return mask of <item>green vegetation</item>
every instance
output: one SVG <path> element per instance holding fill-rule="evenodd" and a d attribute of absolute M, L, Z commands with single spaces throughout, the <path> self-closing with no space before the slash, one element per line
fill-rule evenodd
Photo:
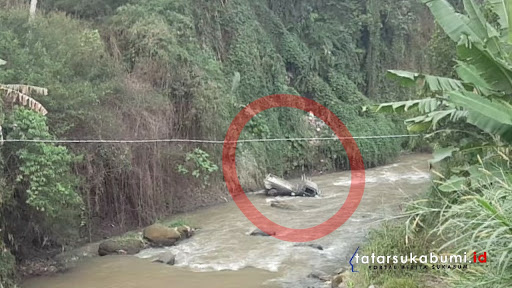
<path fill-rule="evenodd" d="M 5 159 L 4 165 L 9 168 L 9 172 L 4 174 L 5 184 L 5 191 L 12 191 L 14 197 L 6 199 L 3 205 L 3 213 L 6 223 L 4 223 L 5 230 L 15 235 L 21 231 L 33 230 L 32 237 L 26 236 L 25 241 L 42 241 L 41 245 L 50 244 L 45 241 L 70 241 L 78 237 L 69 237 L 73 234 L 77 234 L 77 230 L 80 224 L 80 215 L 75 212 L 80 211 L 83 204 L 82 199 L 77 192 L 78 179 L 71 171 L 71 166 L 76 160 L 65 147 L 42 143 L 29 143 L 25 144 L 8 142 L 1 148 Z M 7 139 L 51 139 L 45 117 L 30 110 L 15 108 L 9 115 L 4 123 L 4 133 Z M 45 235 L 39 238 L 37 234 Z M 22 227 L 16 228 L 22 223 Z M 20 214 L 19 211 L 26 211 Z"/>
<path fill-rule="evenodd" d="M 0 283 L 5 287 L 14 287 L 16 279 L 15 268 L 15 258 L 9 251 L 5 246 L 5 244 L 0 240 Z"/>
<path fill-rule="evenodd" d="M 429 71 L 425 57 L 433 26 L 425 8 L 414 0 L 330 1 L 235 0 L 219 1 L 189 0 L 107 1 L 53 0 L 41 1 L 37 16 L 28 23 L 28 12 L 23 0 L 0 0 L 0 73 L 0 83 L 21 83 L 45 87 L 49 90 L 0 85 L 0 90 L 10 101 L 17 94 L 17 102 L 7 101 L 1 105 L 3 117 L 0 122 L 5 139 L 223 139 L 230 122 L 241 109 L 254 100 L 270 94 L 287 93 L 311 98 L 333 111 L 346 125 L 354 136 L 406 134 L 402 118 L 361 111 L 361 106 L 383 101 L 408 100 L 413 88 L 404 88 L 384 78 L 386 69 L 415 69 Z M 1 236 L 8 250 L 21 261 L 36 253 L 77 244 L 76 239 L 86 241 L 101 238 L 103 226 L 113 225 L 122 230 L 143 226 L 183 209 L 184 199 L 190 202 L 187 209 L 201 205 L 197 191 L 224 189 L 221 165 L 221 146 L 209 145 L 156 143 L 118 144 L 78 144 L 62 146 L 50 144 L 8 142 L 1 146 L 0 205 Z M 349 163 L 343 147 L 337 142 L 322 142 L 316 145 L 291 140 L 277 143 L 246 143 L 239 145 L 237 154 L 240 179 L 245 189 L 260 187 L 262 179 L 268 172 L 289 177 L 304 172 L 348 169 Z M 320 137 L 333 135 L 328 128 L 314 129 L 307 121 L 307 114 L 302 111 L 280 108 L 263 112 L 249 122 L 241 134 L 243 139 Z M 404 148 L 411 146 L 408 139 L 357 139 L 367 168 L 391 162 Z M 27 99 L 18 93 L 45 92 Z M 433 52 L 431 57 L 443 57 L 442 53 Z M 34 111 L 17 108 L 20 103 Z"/>
<path fill-rule="evenodd" d="M 464 1 L 464 14 L 460 14 L 445 0 L 425 1 L 440 26 L 456 45 L 457 62 L 454 70 L 457 78 L 446 78 L 402 71 L 390 71 L 390 76 L 400 79 L 404 85 L 418 85 L 423 99 L 382 104 L 373 108 L 377 111 L 388 111 L 405 113 L 413 117 L 406 120 L 409 131 L 428 133 L 427 139 L 437 147 L 432 160 L 434 185 L 427 198 L 410 203 L 407 212 L 407 236 L 417 240 L 407 243 L 399 242 L 404 249 L 412 249 L 416 247 L 430 247 L 441 253 L 488 252 L 488 263 L 484 265 L 473 264 L 468 270 L 454 270 L 442 272 L 447 282 L 455 287 L 510 287 L 512 271 L 512 204 L 510 196 L 512 191 L 511 157 L 512 131 L 512 108 L 511 87 L 512 59 L 509 52 L 512 47 L 512 35 L 509 28 L 512 23 L 512 7 L 508 1 L 484 1 L 483 5 L 471 0 Z M 377 246 L 386 251 L 386 243 L 379 240 L 375 243 L 370 242 L 369 247 Z M 364 279 L 370 282 L 379 281 L 378 275 L 374 274 Z M 424 239 L 428 239 L 433 245 L 425 245 Z"/>
<path fill-rule="evenodd" d="M 194 178 L 203 178 L 203 188 L 207 185 L 211 173 L 218 171 L 218 166 L 211 162 L 210 158 L 209 160 L 210 155 L 204 151 L 198 148 L 196 148 L 193 152 L 187 153 L 185 159 L 186 163 L 184 165 L 180 164 L 177 167 L 177 171 L 185 175 L 190 173 Z M 189 171 L 192 170 L 192 172 Z"/>
<path fill-rule="evenodd" d="M 411 253 L 418 255 L 423 255 L 431 246 L 428 240 L 427 233 L 418 233 L 412 238 L 406 227 L 396 222 L 387 222 L 382 226 L 377 229 L 371 230 L 368 236 L 367 242 L 358 253 L 361 255 L 372 255 L 373 252 L 376 255 L 408 255 Z M 392 288 L 405 287 L 429 287 L 426 282 L 428 275 L 421 270 L 369 270 L 360 265 L 360 273 L 350 275 L 351 277 L 350 281 L 354 283 L 354 287 L 367 287 L 371 285 L 376 285 L 380 287 L 388 287 Z"/>
<path fill-rule="evenodd" d="M 40 86 L 1 84 L 0 126 L 2 139 L 223 139 L 230 121 L 244 106 L 263 96 L 280 93 L 299 95 L 313 99 L 333 111 L 356 137 L 426 132 L 426 141 L 395 139 L 357 139 L 366 168 L 388 163 L 405 148 L 427 149 L 426 142 L 436 149 L 431 162 L 435 183 L 424 199 L 408 204 L 405 225 L 388 225 L 372 232 L 362 252 L 386 255 L 417 253 L 434 250 L 438 253 L 488 252 L 489 265 L 474 265 L 468 270 L 419 273 L 407 271 L 370 272 L 358 274 L 351 285 L 390 287 L 425 287 L 440 279 L 457 287 L 509 287 L 512 282 L 512 203 L 511 147 L 512 141 L 512 6 L 504 0 L 473 1 L 422 0 L 426 7 L 413 0 L 325 1 L 240 0 L 218 1 L 188 0 L 108 1 L 42 0 L 37 17 L 29 23 L 24 1 L 0 0 L 0 83 L 20 83 Z M 121 144 L 109 145 L 83 144 L 66 146 L 33 142 L 5 142 L 0 149 L 0 287 L 15 287 L 15 263 L 42 251 L 51 251 L 100 237 L 102 224 L 114 223 L 123 230 L 148 224 L 181 209 L 178 199 L 188 198 L 194 204 L 198 189 L 222 189 L 221 146 L 188 144 Z M 349 162 L 341 143 L 323 142 L 316 144 L 290 140 L 284 143 L 245 143 L 238 146 L 238 165 L 243 188 L 257 188 L 266 173 L 289 176 L 306 171 L 348 169 Z M 313 127 L 305 112 L 283 108 L 267 110 L 253 118 L 243 130 L 242 139 L 329 137 L 333 134 L 327 127 Z M 123 244 L 140 244 L 138 233 L 114 239 Z M 186 224 L 180 220 L 165 224 L 174 227 Z M 438 24 L 430 20 L 427 6 Z"/>
<path fill-rule="evenodd" d="M 190 224 L 185 220 L 181 219 L 176 219 L 178 220 L 175 220 L 167 224 L 166 225 L 170 227 L 174 227 L 189 226 L 190 228 Z"/>

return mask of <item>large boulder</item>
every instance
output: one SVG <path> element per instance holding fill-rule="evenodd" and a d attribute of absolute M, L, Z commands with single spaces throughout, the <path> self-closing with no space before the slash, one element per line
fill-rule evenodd
<path fill-rule="evenodd" d="M 113 254 L 128 255 L 132 255 L 136 254 L 141 251 L 144 247 L 144 243 L 139 239 L 131 238 L 127 239 L 120 238 L 116 239 L 108 239 L 99 244 L 98 253 L 101 256 L 111 255 Z"/>
<path fill-rule="evenodd" d="M 179 240 L 182 238 L 182 234 L 178 230 L 177 228 L 170 228 L 166 226 L 159 224 L 154 224 L 149 226 L 144 229 L 143 234 L 144 238 L 148 240 L 152 246 L 171 246 L 175 244 Z"/>

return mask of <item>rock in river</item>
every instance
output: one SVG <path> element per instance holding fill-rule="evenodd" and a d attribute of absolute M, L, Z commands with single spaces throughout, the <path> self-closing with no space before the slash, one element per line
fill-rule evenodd
<path fill-rule="evenodd" d="M 317 279 L 324 282 L 327 282 L 331 280 L 331 277 L 324 272 L 320 271 L 316 271 L 309 274 L 308 277 L 309 278 Z"/>
<path fill-rule="evenodd" d="M 301 244 L 296 244 L 295 247 L 310 247 L 314 249 L 320 250 L 324 250 L 322 246 L 318 244 L 309 244 L 299 243 Z"/>
<path fill-rule="evenodd" d="M 157 256 L 157 258 L 152 261 L 153 262 L 161 263 L 170 265 L 174 265 L 176 256 L 171 252 L 165 252 L 161 254 Z"/>
<path fill-rule="evenodd" d="M 144 238 L 148 240 L 152 246 L 171 246 L 175 244 L 181 237 L 182 239 L 182 235 L 177 228 L 170 228 L 166 226 L 159 224 L 154 224 L 149 226 L 144 229 L 143 234 Z"/>
<path fill-rule="evenodd" d="M 271 232 L 270 235 L 266 233 L 259 229 L 257 229 L 253 230 L 250 234 L 252 236 L 264 236 L 268 237 L 269 236 L 277 234 L 275 232 Z"/>
<path fill-rule="evenodd" d="M 139 239 L 125 239 L 121 238 L 117 239 L 108 239 L 99 244 L 98 253 L 101 256 L 116 254 L 125 254 L 132 255 L 136 254 L 141 251 L 144 247 L 144 243 Z"/>
<path fill-rule="evenodd" d="M 348 287 L 347 282 L 346 284 L 347 276 L 346 272 L 343 273 L 335 276 L 334 276 L 331 281 L 331 287 L 334 288 L 343 288 Z"/>
<path fill-rule="evenodd" d="M 294 211 L 300 210 L 297 206 L 292 204 L 280 201 L 272 201 L 270 205 L 272 207 L 285 210 L 296 210 Z"/>

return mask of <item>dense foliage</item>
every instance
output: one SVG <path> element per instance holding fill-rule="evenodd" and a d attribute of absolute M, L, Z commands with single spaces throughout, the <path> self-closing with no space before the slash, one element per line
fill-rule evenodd
<path fill-rule="evenodd" d="M 167 138 L 222 139 L 231 120 L 247 104 L 266 95 L 284 93 L 304 96 L 316 100 L 334 112 L 347 126 L 354 136 L 401 135 L 406 130 L 398 118 L 360 111 L 361 107 L 377 100 L 407 100 L 411 90 L 385 80 L 385 69 L 411 69 L 428 70 L 425 59 L 433 24 L 425 9 L 413 0 L 360 1 L 250 0 L 207 1 L 201 0 L 96 1 L 56 0 L 42 1 L 38 16 L 29 23 L 28 13 L 21 0 L 0 0 L 0 58 L 7 62 L 0 71 L 0 83 L 24 83 L 48 88 L 49 96 L 35 98 L 49 111 L 45 117 L 23 109 L 8 110 L 3 124 L 5 136 L 14 139 L 163 139 Z M 92 239 L 103 225 L 122 229 L 149 223 L 162 216 L 207 204 L 218 200 L 205 198 L 205 192 L 222 188 L 220 146 L 152 144 L 79 144 L 66 147 L 36 143 L 7 143 L 1 148 L 4 174 L 1 179 L 8 188 L 2 191 L 2 221 L 5 225 L 4 240 L 18 258 L 23 258 L 23 249 L 66 246 L 82 223 L 81 236 Z M 259 188 L 261 178 L 270 172 L 283 175 L 348 168 L 348 160 L 340 142 L 308 143 L 297 140 L 280 143 L 246 143 L 239 146 L 238 160 L 241 181 L 245 188 Z M 327 127 L 313 127 L 303 111 L 282 108 L 265 111 L 250 121 L 243 131 L 243 138 L 288 138 L 333 135 Z M 409 143 L 403 139 L 357 139 L 367 168 L 389 162 Z M 21 232 L 15 228 L 29 222 L 31 230 Z"/>
<path fill-rule="evenodd" d="M 458 253 L 476 251 L 486 251 L 491 258 L 488 265 L 473 265 L 470 271 L 448 273 L 453 284 L 458 287 L 510 287 L 512 271 L 512 204 L 510 196 L 512 192 L 511 154 L 512 134 L 512 60 L 510 52 L 512 47 L 512 6 L 508 1 L 492 0 L 481 3 L 471 0 L 464 1 L 464 14 L 458 12 L 445 0 L 425 0 L 440 26 L 449 38 L 456 43 L 457 64 L 454 68 L 457 78 L 447 78 L 402 71 L 389 71 L 393 77 L 401 79 L 404 84 L 419 84 L 422 91 L 427 97 L 419 100 L 388 103 L 376 107 L 377 111 L 407 112 L 421 115 L 407 120 L 409 130 L 415 132 L 431 132 L 427 139 L 433 140 L 439 146 L 431 162 L 436 176 L 435 186 L 427 199 L 412 203 L 408 225 L 411 230 L 429 233 L 434 236 L 436 247 L 441 251 Z"/>

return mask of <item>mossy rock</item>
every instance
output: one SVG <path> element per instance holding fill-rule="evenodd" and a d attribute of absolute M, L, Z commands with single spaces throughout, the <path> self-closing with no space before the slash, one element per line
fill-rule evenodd
<path fill-rule="evenodd" d="M 180 234 L 181 238 L 177 240 L 182 240 L 186 238 L 190 238 L 194 233 L 196 229 L 191 227 L 189 223 L 185 220 L 181 219 L 177 220 L 162 222 L 158 222 L 155 224 L 160 224 L 166 227 L 177 230 Z"/>
<path fill-rule="evenodd" d="M 133 238 L 124 238 L 120 237 L 122 238 L 109 239 L 102 242 L 99 246 L 98 253 L 100 256 L 111 255 L 116 255 L 120 254 L 127 255 L 132 255 L 136 254 L 141 251 L 145 247 L 144 243 L 141 239 Z"/>
<path fill-rule="evenodd" d="M 143 234 L 144 238 L 148 240 L 152 246 L 171 246 L 175 244 L 179 240 L 182 238 L 182 234 L 179 232 L 177 227 L 171 228 L 161 224 L 154 224 L 149 226 L 144 229 Z"/>

